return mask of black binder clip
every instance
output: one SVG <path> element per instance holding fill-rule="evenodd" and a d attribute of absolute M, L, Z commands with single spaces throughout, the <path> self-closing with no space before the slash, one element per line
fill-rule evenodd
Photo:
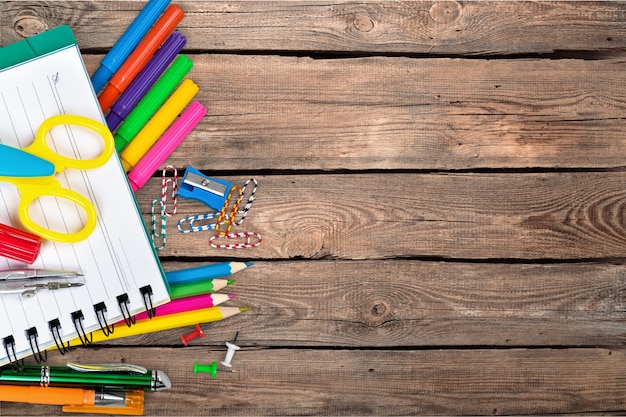
<path fill-rule="evenodd" d="M 43 350 L 45 354 L 42 354 L 37 341 L 38 337 L 38 332 L 35 326 L 26 330 L 27 336 L 33 356 L 38 364 L 47 361 L 47 350 Z"/>
<path fill-rule="evenodd" d="M 189 199 L 194 199 L 202 202 L 214 210 L 218 211 L 222 209 L 233 184 L 224 180 L 208 177 L 204 175 L 199 171 L 191 167 L 187 167 L 182 183 L 179 187 L 178 192 L 178 196 Z"/>
<path fill-rule="evenodd" d="M 85 346 L 92 343 L 93 339 L 92 333 L 90 333 L 88 338 L 83 325 L 84 316 L 81 310 L 76 311 L 71 313 L 72 320 L 76 330 L 81 343 Z"/>
<path fill-rule="evenodd" d="M 121 312 L 125 322 L 128 327 L 130 327 L 134 324 L 136 320 L 134 316 L 132 316 L 129 307 L 130 300 L 127 294 L 124 294 L 117 296 L 117 301 Z"/>
<path fill-rule="evenodd" d="M 9 335 L 3 339 L 3 345 L 11 366 L 14 372 L 20 372 L 23 368 L 23 360 L 18 360 L 16 353 L 15 346 L 15 340 L 13 336 Z"/>
<path fill-rule="evenodd" d="M 68 340 L 67 345 L 63 343 L 60 332 L 61 325 L 59 318 L 49 321 L 49 328 L 52 335 L 57 348 L 62 356 L 69 352 L 70 344 Z"/>
<path fill-rule="evenodd" d="M 102 331 L 104 335 L 108 337 L 110 335 L 114 332 L 114 324 L 108 324 L 105 313 L 108 311 L 104 302 L 101 302 L 94 305 L 94 308 L 98 322 Z"/>
<path fill-rule="evenodd" d="M 148 285 L 141 288 L 140 291 L 142 295 L 145 308 L 146 308 L 146 313 L 151 320 L 156 314 L 156 308 L 154 307 L 152 299 L 153 293 L 151 286 Z"/>

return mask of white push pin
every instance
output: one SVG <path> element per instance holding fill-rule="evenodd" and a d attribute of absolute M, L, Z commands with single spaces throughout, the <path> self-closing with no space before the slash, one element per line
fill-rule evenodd
<path fill-rule="evenodd" d="M 239 346 L 235 344 L 239 331 L 240 330 L 238 330 L 232 342 L 227 342 L 225 343 L 228 349 L 224 360 L 220 362 L 223 366 L 230 367 L 232 367 L 231 362 L 234 355 L 235 351 L 240 350 Z"/>

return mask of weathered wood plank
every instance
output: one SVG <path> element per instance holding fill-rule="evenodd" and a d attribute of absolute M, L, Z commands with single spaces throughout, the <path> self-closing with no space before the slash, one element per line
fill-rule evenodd
<path fill-rule="evenodd" d="M 450 346 L 597 346 L 622 345 L 626 339 L 626 268 L 620 265 L 594 264 L 569 264 L 535 265 L 417 262 L 419 261 L 325 261 L 255 262 L 253 266 L 232 276 L 236 282 L 220 292 L 237 294 L 236 298 L 224 305 L 252 307 L 250 311 L 217 323 L 202 325 L 208 337 L 192 341 L 192 345 L 220 346 L 234 337 L 234 329 L 240 329 L 237 341 L 241 346 L 276 347 L 308 347 L 331 346 L 350 348 L 380 348 Z M 191 331 L 192 327 L 123 339 L 125 345 L 182 347 L 179 337 Z M 165 270 L 196 266 L 200 263 L 164 262 Z M 120 344 L 119 338 L 102 344 Z"/>
<path fill-rule="evenodd" d="M 566 1 L 544 2 L 457 2 L 453 1 L 377 2 L 239 2 L 179 1 L 187 15 L 178 28 L 189 40 L 187 49 L 221 51 L 299 51 L 303 53 L 322 53 L 326 52 L 418 54 L 473 55 L 544 53 L 556 51 L 621 51 L 626 45 L 626 2 L 574 2 Z M 0 5 L 0 40 L 5 44 L 61 24 L 68 24 L 75 28 L 81 46 L 85 48 L 109 48 L 143 7 L 145 1 L 85 2 L 4 1 Z"/>
<path fill-rule="evenodd" d="M 622 167 L 626 158 L 626 86 L 624 60 L 487 60 L 378 58 L 319 60 L 289 57 L 214 55 L 193 55 L 194 68 L 189 77 L 201 86 L 197 99 L 208 107 L 208 114 L 171 157 L 170 162 L 178 166 L 210 164 L 212 170 L 269 169 L 305 170 L 421 169 L 529 168 L 601 168 Z M 85 56 L 90 74 L 95 70 L 101 56 Z"/>
<path fill-rule="evenodd" d="M 269 175 L 255 177 L 259 183 L 255 201 L 244 223 L 232 228 L 233 232 L 253 231 L 261 234 L 264 240 L 259 247 L 249 250 L 228 251 L 211 247 L 208 240 L 216 232 L 178 233 L 175 227 L 181 218 L 208 212 L 206 206 L 194 200 L 179 199 L 177 214 L 168 219 L 167 245 L 160 256 L 217 257 L 276 259 L 378 259 L 400 257 L 431 257 L 481 259 L 593 259 L 622 258 L 626 237 L 626 227 L 623 216 L 626 174 L 619 172 L 576 173 L 515 174 L 443 174 Z M 146 224 L 150 224 L 150 203 L 161 196 L 161 180 L 155 178 L 137 193 L 138 202 L 146 215 Z M 247 177 L 219 177 L 242 186 Z"/>
<path fill-rule="evenodd" d="M 68 360 L 87 363 L 97 356 L 104 361 L 136 363 L 165 371 L 172 380 L 172 390 L 146 394 L 146 415 L 460 415 L 555 414 L 617 411 L 626 408 L 624 371 L 626 360 L 624 351 L 607 349 L 413 350 L 382 351 L 378 350 L 272 349 L 244 348 L 236 354 L 232 363 L 237 373 L 221 373 L 215 381 L 205 374 L 193 375 L 193 362 L 207 363 L 223 360 L 224 350 L 208 350 L 204 348 L 179 348 L 174 356 L 169 349 L 115 347 L 111 349 L 78 349 L 64 357 L 56 355 L 50 363 L 63 363 Z M 1 415 L 58 415 L 59 407 L 2 403 Z"/>

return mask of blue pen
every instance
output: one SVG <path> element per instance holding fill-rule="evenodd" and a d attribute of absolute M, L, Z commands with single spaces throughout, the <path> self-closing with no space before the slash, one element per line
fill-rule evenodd
<path fill-rule="evenodd" d="M 221 278 L 229 276 L 248 267 L 252 266 L 252 262 L 223 262 L 197 267 L 167 272 L 165 274 L 167 280 L 170 285 L 188 283 L 203 280 Z"/>
<path fill-rule="evenodd" d="M 112 76 L 120 67 L 169 4 L 171 0 L 150 0 L 139 14 L 102 60 L 100 66 L 90 79 L 97 95 L 103 87 L 104 87 Z"/>

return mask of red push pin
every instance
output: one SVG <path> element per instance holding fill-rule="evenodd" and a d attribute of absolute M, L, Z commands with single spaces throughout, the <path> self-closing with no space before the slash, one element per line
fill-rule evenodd
<path fill-rule="evenodd" d="M 180 338 L 182 342 L 185 346 L 188 346 L 188 342 L 198 337 L 204 338 L 206 336 L 205 335 L 198 323 L 196 326 L 195 330 L 185 336 L 180 335 Z"/>

